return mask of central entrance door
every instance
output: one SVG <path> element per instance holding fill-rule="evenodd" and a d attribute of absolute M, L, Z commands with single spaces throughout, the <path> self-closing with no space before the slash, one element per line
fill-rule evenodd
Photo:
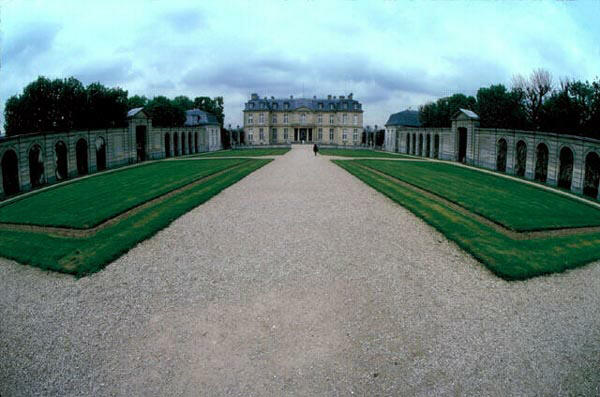
<path fill-rule="evenodd" d="M 466 162 L 467 142 L 467 129 L 463 127 L 459 127 L 461 128 L 458 128 L 458 141 L 459 145 L 458 150 L 458 162 L 464 163 Z"/>
<path fill-rule="evenodd" d="M 299 137 L 300 141 L 306 141 L 307 139 L 307 129 L 303 128 L 300 128 L 299 131 Z"/>
<path fill-rule="evenodd" d="M 136 140 L 137 158 L 137 162 L 141 162 L 146 160 L 146 126 L 136 126 Z"/>

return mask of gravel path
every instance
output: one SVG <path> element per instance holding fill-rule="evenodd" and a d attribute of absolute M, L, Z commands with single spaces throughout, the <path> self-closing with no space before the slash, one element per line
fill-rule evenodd
<path fill-rule="evenodd" d="M 422 221 L 322 157 L 315 158 L 306 146 L 289 152 L 174 222 L 171 226 L 141 244 L 97 274 L 80 280 L 0 259 L 0 395 L 127 395 L 278 395 L 600 395 L 600 263 L 595 263 L 563 274 L 510 283 L 496 277 Z"/>

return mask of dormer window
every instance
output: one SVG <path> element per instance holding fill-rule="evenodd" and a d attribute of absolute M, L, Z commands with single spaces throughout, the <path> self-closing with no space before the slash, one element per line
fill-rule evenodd
<path fill-rule="evenodd" d="M 354 105 L 354 109 L 357 110 L 359 109 L 359 107 L 358 103 L 355 103 Z"/>
<path fill-rule="evenodd" d="M 287 103 L 284 103 L 284 109 L 289 109 L 289 103 L 285 102 Z"/>
<path fill-rule="evenodd" d="M 271 104 L 273 105 L 273 109 L 277 109 L 278 108 L 278 104 L 276 103 Z"/>
<path fill-rule="evenodd" d="M 347 109 L 347 104 L 345 101 L 343 104 L 343 109 Z"/>
<path fill-rule="evenodd" d="M 305 124 L 306 122 L 306 114 L 304 113 L 303 112 L 300 116 L 300 120 L 301 124 Z"/>
<path fill-rule="evenodd" d="M 330 104 L 330 109 L 333 110 L 334 108 L 334 104 Z"/>
<path fill-rule="evenodd" d="M 319 103 L 318 106 L 319 109 L 323 109 L 323 103 Z"/>
<path fill-rule="evenodd" d="M 255 108 L 255 104 L 254 103 L 250 103 L 250 108 L 253 109 Z"/>

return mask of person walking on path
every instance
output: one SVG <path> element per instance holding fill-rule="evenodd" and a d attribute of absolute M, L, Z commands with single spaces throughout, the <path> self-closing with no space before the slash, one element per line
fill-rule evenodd
<path fill-rule="evenodd" d="M 317 144 L 315 143 L 313 147 L 313 151 L 315 156 L 317 155 L 319 149 L 318 148 Z"/>

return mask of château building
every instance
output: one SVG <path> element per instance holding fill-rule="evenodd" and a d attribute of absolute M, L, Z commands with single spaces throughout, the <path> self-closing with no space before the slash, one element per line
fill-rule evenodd
<path fill-rule="evenodd" d="M 363 114 L 362 105 L 357 101 L 353 99 L 353 94 L 338 97 L 329 95 L 325 98 L 295 98 L 291 95 L 289 99 L 273 98 L 260 98 L 255 92 L 245 104 L 244 113 L 244 131 L 247 144 L 251 145 L 280 144 L 305 142 L 341 145 L 360 145 L 363 127 Z"/>

